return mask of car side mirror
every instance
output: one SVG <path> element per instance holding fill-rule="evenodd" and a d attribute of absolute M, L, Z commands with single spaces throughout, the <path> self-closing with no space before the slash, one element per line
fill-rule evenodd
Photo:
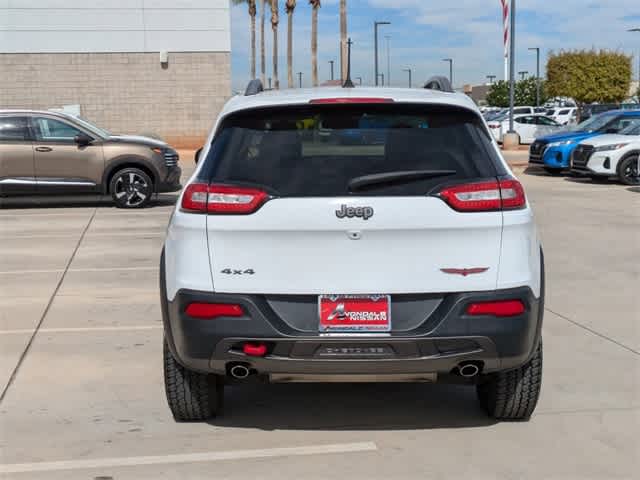
<path fill-rule="evenodd" d="M 200 155 L 201 155 L 203 148 L 202 146 L 201 148 L 196 151 L 194 156 L 194 160 L 196 164 L 198 163 Z"/>
<path fill-rule="evenodd" d="M 74 142 L 80 146 L 86 146 L 90 144 L 93 140 L 94 139 L 85 134 L 79 134 L 74 137 Z"/>

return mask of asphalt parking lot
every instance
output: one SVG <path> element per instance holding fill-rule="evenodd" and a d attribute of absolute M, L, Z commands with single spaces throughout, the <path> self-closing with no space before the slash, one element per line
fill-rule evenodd
<path fill-rule="evenodd" d="M 4 393 L 0 405 L 0 478 L 23 479 L 173 479 L 178 478 L 259 479 L 291 478 L 410 479 L 443 478 L 488 479 L 635 479 L 640 465 L 640 311 L 638 296 L 640 281 L 640 189 L 524 173 L 519 174 L 534 205 L 545 246 L 547 267 L 547 299 L 544 331 L 545 359 L 542 396 L 536 414 L 529 423 L 493 423 L 483 415 L 470 388 L 441 385 L 300 385 L 238 386 L 226 390 L 226 415 L 207 424 L 175 424 L 164 399 L 161 354 L 162 329 L 158 297 L 158 262 L 165 228 L 175 196 L 163 196 L 158 206 L 141 211 L 122 211 L 95 199 L 40 204 L 30 201 L 6 204 L 0 213 L 0 387 Z"/>

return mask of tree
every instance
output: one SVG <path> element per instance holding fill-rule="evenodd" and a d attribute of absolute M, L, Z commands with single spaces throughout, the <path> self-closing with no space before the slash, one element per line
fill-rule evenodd
<path fill-rule="evenodd" d="M 583 50 L 581 51 L 563 51 L 557 54 L 551 53 L 547 64 L 548 92 L 551 97 L 570 97 L 580 104 L 599 103 L 618 103 L 627 98 L 630 86 L 632 72 L 631 57 L 621 53 L 608 51 Z"/>
<path fill-rule="evenodd" d="M 343 84 L 346 80 L 347 70 L 347 58 L 348 54 L 347 49 L 348 49 L 347 40 L 348 33 L 347 22 L 347 0 L 340 0 L 340 44 L 341 66 L 341 80 Z"/>
<path fill-rule="evenodd" d="M 257 11 L 256 4 L 256 0 L 232 0 L 234 5 L 248 4 L 248 11 L 250 18 L 251 46 L 251 58 L 250 63 L 251 79 L 256 79 L 256 17 Z"/>
<path fill-rule="evenodd" d="M 288 27 L 287 50 L 287 57 L 288 79 L 288 88 L 294 88 L 293 69 L 293 16 L 296 6 L 296 0 L 286 0 L 286 12 L 288 16 Z"/>
<path fill-rule="evenodd" d="M 317 41 L 318 37 L 318 11 L 321 6 L 321 0 L 309 0 L 309 2 L 312 7 L 312 36 L 311 40 L 312 60 L 312 78 L 313 86 L 319 86 L 318 75 L 318 45 Z"/>
<path fill-rule="evenodd" d="M 278 0 L 271 0 L 271 20 L 273 35 L 273 45 L 272 49 L 273 53 L 273 73 L 274 87 L 276 90 L 280 88 L 278 73 L 278 35 L 279 13 L 279 9 Z"/>
<path fill-rule="evenodd" d="M 532 106 L 536 104 L 536 94 L 537 84 L 535 76 L 516 82 L 515 91 L 515 106 Z M 488 105 L 497 107 L 504 108 L 509 107 L 509 82 L 502 81 L 498 81 L 491 86 L 486 98 Z M 547 99 L 545 82 L 541 79 L 541 96 L 540 101 L 542 105 Z"/>
<path fill-rule="evenodd" d="M 266 8 L 266 0 L 261 0 L 261 80 L 263 85 L 266 85 L 266 59 L 265 36 L 265 30 Z"/>

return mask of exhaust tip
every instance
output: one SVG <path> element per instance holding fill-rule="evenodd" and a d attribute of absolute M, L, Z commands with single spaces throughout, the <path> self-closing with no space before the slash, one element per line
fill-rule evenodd
<path fill-rule="evenodd" d="M 458 370 L 460 375 L 465 378 L 472 378 L 476 376 L 480 373 L 480 369 L 477 364 L 471 363 L 460 365 Z"/>
<path fill-rule="evenodd" d="M 248 366 L 243 364 L 236 364 L 230 368 L 229 372 L 232 377 L 238 379 L 245 379 L 250 376 L 251 372 Z"/>

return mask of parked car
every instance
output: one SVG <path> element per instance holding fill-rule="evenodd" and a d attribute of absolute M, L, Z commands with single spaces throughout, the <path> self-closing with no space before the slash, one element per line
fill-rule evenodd
<path fill-rule="evenodd" d="M 558 110 L 550 117 L 552 118 L 561 125 L 572 125 L 577 123 L 577 112 L 578 112 L 577 108 L 563 108 Z"/>
<path fill-rule="evenodd" d="M 616 175 L 620 181 L 627 185 L 640 185 L 640 177 L 638 173 L 638 164 L 640 156 L 640 119 L 616 135 L 609 134 L 597 136 L 581 142 L 574 151 L 572 157 L 572 172 L 578 175 L 587 175 L 594 179 L 606 179 Z"/>
<path fill-rule="evenodd" d="M 541 325 L 544 308 L 544 262 L 533 214 L 522 187 L 489 137 L 483 120 L 473 101 L 465 95 L 413 89 L 332 88 L 262 92 L 253 81 L 245 96 L 229 100 L 210 134 L 190 183 L 186 186 L 172 215 L 160 262 L 160 291 L 164 329 L 164 363 L 165 389 L 170 410 L 177 421 L 202 421 L 220 413 L 223 386 L 252 377 L 272 382 L 313 382 L 456 381 L 476 388 L 480 403 L 491 417 L 501 419 L 528 419 L 534 410 L 540 390 L 542 367 Z M 384 128 L 384 144 L 333 145 L 299 128 L 305 118 L 318 118 L 317 125 L 339 136 L 340 130 L 361 130 L 361 139 L 368 139 L 366 123 Z"/>
<path fill-rule="evenodd" d="M 83 194 L 95 193 L 111 195 L 116 205 L 121 208 L 140 208 L 149 204 L 154 193 L 179 191 L 181 187 L 180 180 L 181 172 L 178 153 L 163 141 L 146 137 L 115 135 L 79 117 L 47 111 L 17 110 L 0 110 L 0 196 L 30 195 Z"/>
<path fill-rule="evenodd" d="M 544 167 L 550 174 L 559 174 L 565 169 L 570 168 L 570 161 L 573 151 L 581 141 L 606 133 L 616 134 L 640 118 L 640 110 L 617 110 L 603 113 L 592 117 L 588 120 L 566 131 L 539 138 L 530 146 L 529 164 Z"/>
<path fill-rule="evenodd" d="M 519 136 L 521 144 L 530 144 L 538 137 L 550 134 L 561 129 L 561 125 L 545 115 L 537 114 L 530 115 L 518 115 L 514 116 L 514 129 Z M 494 137 L 500 144 L 505 134 L 509 131 L 509 114 L 488 123 L 490 129 Z"/>

